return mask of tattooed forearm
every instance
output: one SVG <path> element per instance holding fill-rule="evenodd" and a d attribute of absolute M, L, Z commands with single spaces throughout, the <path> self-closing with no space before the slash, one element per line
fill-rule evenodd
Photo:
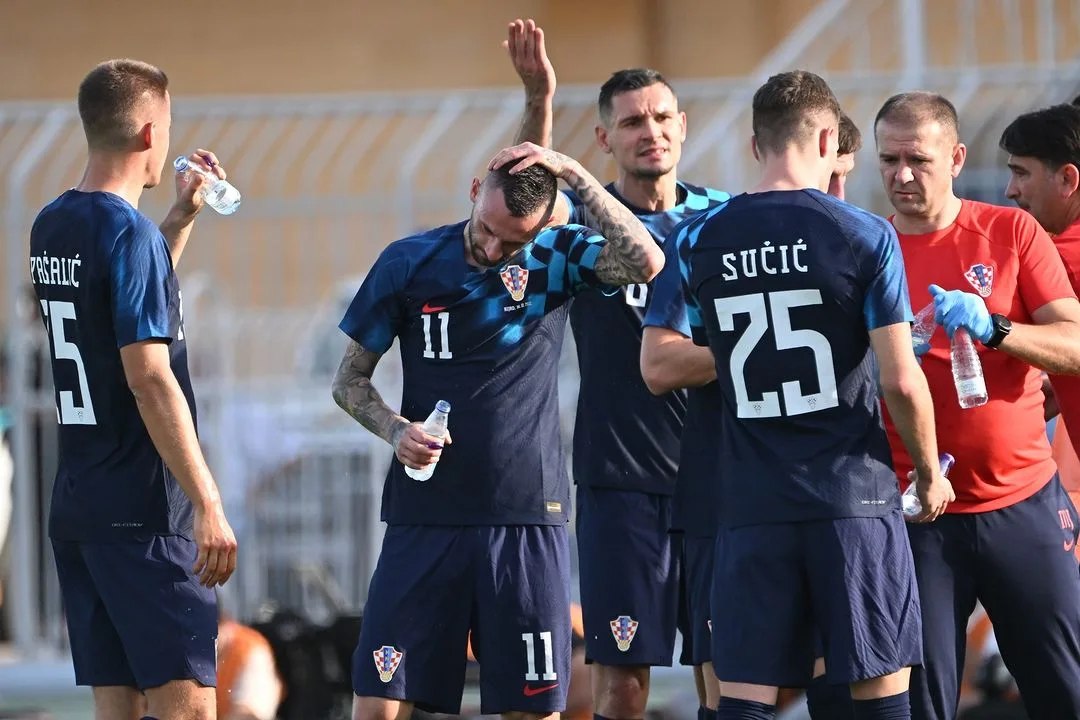
<path fill-rule="evenodd" d="M 407 420 L 395 412 L 387 405 L 371 382 L 371 377 L 381 355 L 367 350 L 351 340 L 333 382 L 332 393 L 335 403 L 369 431 L 396 447 L 397 441 L 409 424 Z"/>
<path fill-rule="evenodd" d="M 606 284 L 619 285 L 647 282 L 653 278 L 663 266 L 663 253 L 641 221 L 625 206 L 604 189 L 597 180 L 584 170 L 575 168 L 573 172 L 567 173 L 566 180 L 585 206 L 596 224 L 594 228 L 608 241 L 597 259 L 595 268 L 598 278 Z"/>
<path fill-rule="evenodd" d="M 553 112 L 551 97 L 534 98 L 530 96 L 526 98 L 525 112 L 514 144 L 529 142 L 545 147 L 550 147 L 552 142 Z"/>

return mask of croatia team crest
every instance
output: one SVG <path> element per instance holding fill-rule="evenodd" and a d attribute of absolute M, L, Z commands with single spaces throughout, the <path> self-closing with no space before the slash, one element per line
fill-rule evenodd
<path fill-rule="evenodd" d="M 390 683 L 398 667 L 403 656 L 402 652 L 397 650 L 391 646 L 383 646 L 373 652 L 375 663 L 380 679 L 384 683 Z"/>
<path fill-rule="evenodd" d="M 514 301 L 519 302 L 524 298 L 529 274 L 528 270 L 517 265 L 511 265 L 500 271 L 500 276 L 504 285 Z"/>
<path fill-rule="evenodd" d="M 635 637 L 639 624 L 639 622 L 626 615 L 621 615 L 609 622 L 618 650 L 622 652 L 628 651 Z"/>
<path fill-rule="evenodd" d="M 976 290 L 981 297 L 986 298 L 990 296 L 993 287 L 994 271 L 993 267 L 983 264 L 976 264 L 971 266 L 964 276 Z"/>

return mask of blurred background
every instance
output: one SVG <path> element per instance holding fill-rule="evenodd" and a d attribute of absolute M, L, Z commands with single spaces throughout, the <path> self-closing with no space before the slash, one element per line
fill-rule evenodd
<path fill-rule="evenodd" d="M 824 74 L 865 136 L 847 199 L 884 215 L 888 209 L 877 174 L 871 122 L 882 101 L 899 90 L 928 89 L 945 93 L 957 106 L 969 157 L 958 188 L 965 197 L 1003 204 L 1007 172 L 996 141 L 1005 125 L 1024 110 L 1070 100 L 1080 89 L 1080 1 L 1068 0 L 400 0 L 391 3 L 356 0 L 237 0 L 209 5 L 98 0 L 0 0 L 0 257 L 0 329 L 3 352 L 0 427 L 13 464 L 0 457 L 0 516 L 11 507 L 11 529 L 0 541 L 0 707 L 34 706 L 57 718 L 91 718 L 86 692 L 74 688 L 57 583 L 44 527 L 55 464 L 55 409 L 43 333 L 26 275 L 28 231 L 39 208 L 79 180 L 86 152 L 73 97 L 84 74 L 100 60 L 127 56 L 158 64 L 168 73 L 173 100 L 173 156 L 204 147 L 216 151 L 245 200 L 236 216 L 202 215 L 179 270 L 202 439 L 241 544 L 240 568 L 221 596 L 226 609 L 246 623 L 264 621 L 274 610 L 295 612 L 307 627 L 327 627 L 336 617 L 361 613 L 383 530 L 377 506 L 390 451 L 336 408 L 328 390 L 346 340 L 335 327 L 371 262 L 386 244 L 403 235 L 467 216 L 469 181 L 496 151 L 511 143 L 523 109 L 523 91 L 501 45 L 510 19 L 532 17 L 543 27 L 558 79 L 554 141 L 606 182 L 614 171 L 594 145 L 597 91 L 614 69 L 653 66 L 672 80 L 689 120 L 679 177 L 734 192 L 748 186 L 755 171 L 749 149 L 749 100 L 757 86 L 773 72 L 803 67 Z M 676 666 L 654 684 L 654 707 L 671 710 L 678 696 L 697 709 L 688 670 Z M 561 366 L 565 430 L 572 428 L 577 378 L 572 340 Z M 401 396 L 396 351 L 390 351 L 375 378 L 391 405 Z M 171 181 L 145 195 L 141 210 L 160 220 L 172 200 Z"/>

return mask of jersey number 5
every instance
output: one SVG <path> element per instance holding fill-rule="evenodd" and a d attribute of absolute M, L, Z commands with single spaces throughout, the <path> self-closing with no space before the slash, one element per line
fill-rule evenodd
<path fill-rule="evenodd" d="M 41 300 L 42 311 L 51 334 L 54 360 L 69 360 L 75 362 L 82 406 L 75 406 L 73 391 L 57 388 L 59 399 L 57 411 L 59 423 L 65 425 L 96 425 L 96 418 L 91 397 L 84 363 L 78 346 L 65 337 L 65 320 L 76 320 L 75 305 L 71 302 Z"/>
<path fill-rule="evenodd" d="M 737 415 L 741 418 L 764 418 L 800 415 L 824 410 L 838 406 L 837 387 L 831 347 L 826 337 L 820 333 L 809 329 L 794 330 L 791 326 L 790 312 L 791 308 L 822 304 L 821 293 L 815 289 L 807 289 L 753 294 L 717 299 L 714 303 L 720 330 L 724 332 L 734 332 L 734 316 L 741 314 L 749 314 L 749 325 L 735 344 L 730 357 L 730 370 L 737 402 Z M 785 412 L 781 413 L 778 392 L 765 392 L 759 400 L 750 400 L 745 377 L 745 369 L 748 358 L 770 327 L 770 317 L 777 350 L 809 348 L 813 354 L 819 392 L 802 395 L 801 383 L 797 381 L 784 382 L 782 386 Z"/>

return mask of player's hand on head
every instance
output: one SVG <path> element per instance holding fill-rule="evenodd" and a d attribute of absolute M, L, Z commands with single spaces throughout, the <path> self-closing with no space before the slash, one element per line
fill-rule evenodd
<path fill-rule="evenodd" d="M 488 170 L 495 170 L 507 165 L 510 167 L 509 173 L 514 174 L 520 172 L 530 166 L 537 165 L 545 168 L 557 177 L 564 178 L 576 165 L 576 161 L 569 157 L 548 148 L 545 148 L 530 142 L 526 142 L 502 150 L 493 157 L 488 166 Z"/>
<path fill-rule="evenodd" d="M 397 437 L 394 448 L 398 460 L 407 467 L 419 470 L 435 462 L 440 458 L 443 446 L 451 442 L 449 433 L 442 439 L 429 435 L 422 430 L 422 422 L 408 424 Z"/>
<path fill-rule="evenodd" d="M 936 285 L 930 285 L 929 290 L 935 304 L 935 321 L 946 329 L 947 334 L 951 339 L 958 328 L 964 327 L 974 339 L 984 343 L 993 336 L 993 323 L 984 301 L 979 295 L 958 290 L 947 291 Z"/>
<path fill-rule="evenodd" d="M 916 484 L 916 490 L 922 509 L 921 513 L 911 518 L 907 518 L 909 522 L 920 523 L 932 522 L 942 515 L 949 504 L 955 500 L 955 493 L 950 481 L 936 469 L 930 479 L 921 479 L 915 471 L 908 472 L 908 479 Z"/>
<path fill-rule="evenodd" d="M 556 86 L 555 72 L 546 52 L 544 32 L 532 19 L 525 20 L 517 19 L 508 25 L 508 38 L 502 44 L 507 50 L 514 67 L 524 86 L 528 98 L 553 98 Z"/>
<path fill-rule="evenodd" d="M 198 555 L 193 570 L 202 585 L 209 587 L 224 585 L 235 571 L 237 559 L 237 542 L 233 531 L 226 518 L 220 500 L 211 508 L 207 510 L 196 507 L 194 514 L 194 538 L 198 551 Z"/>
<path fill-rule="evenodd" d="M 178 173 L 175 174 L 176 193 L 177 197 L 176 206 L 187 214 L 197 214 L 205 204 L 205 200 L 199 190 L 209 181 L 200 174 L 193 172 Z M 226 179 L 227 175 L 213 152 L 199 148 L 187 158 L 190 163 L 207 171 L 212 171 L 219 179 Z"/>

